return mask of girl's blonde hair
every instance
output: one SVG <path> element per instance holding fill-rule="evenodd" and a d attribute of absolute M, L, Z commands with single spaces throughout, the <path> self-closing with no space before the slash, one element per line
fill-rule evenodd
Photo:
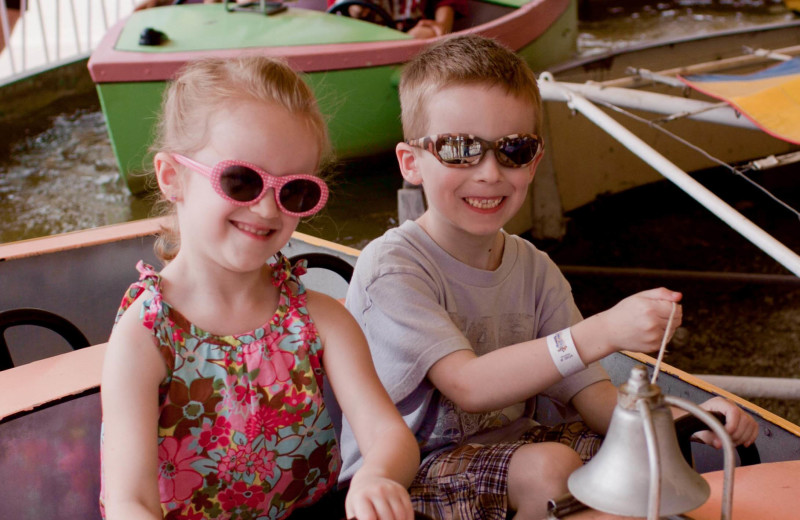
<path fill-rule="evenodd" d="M 534 131 L 538 132 L 542 125 L 542 103 L 535 75 L 523 59 L 505 46 L 490 38 L 469 34 L 449 37 L 423 51 L 410 61 L 404 69 L 399 87 L 402 125 L 405 139 L 417 139 L 425 136 L 428 126 L 428 105 L 432 96 L 443 89 L 454 86 L 475 85 L 502 88 L 507 94 L 528 102 L 535 112 Z"/>
<path fill-rule="evenodd" d="M 208 145 L 209 121 L 212 115 L 232 102 L 241 101 L 265 102 L 278 105 L 297 117 L 305 119 L 311 132 L 316 138 L 320 154 L 318 165 L 329 158 L 331 149 L 326 124 L 312 91 L 302 78 L 283 61 L 263 56 L 243 56 L 234 58 L 205 58 L 188 63 L 168 86 L 163 97 L 160 114 L 151 151 L 188 155 Z M 180 247 L 180 237 L 177 225 L 175 205 L 162 196 L 157 206 L 158 213 L 173 216 L 162 229 L 155 245 L 155 253 L 162 262 L 166 263 L 175 258 Z"/>

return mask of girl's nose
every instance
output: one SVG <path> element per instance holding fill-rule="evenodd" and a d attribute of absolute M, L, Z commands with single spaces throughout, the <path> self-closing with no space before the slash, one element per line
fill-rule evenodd
<path fill-rule="evenodd" d="M 269 188 L 262 198 L 255 204 L 249 206 L 250 211 L 265 219 L 270 218 L 279 217 L 281 212 L 275 197 L 275 192 L 273 188 Z"/>

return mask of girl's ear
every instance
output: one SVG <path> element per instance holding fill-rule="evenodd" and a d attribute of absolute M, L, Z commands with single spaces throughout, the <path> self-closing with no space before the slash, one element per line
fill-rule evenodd
<path fill-rule="evenodd" d="M 396 155 L 403 178 L 412 185 L 421 185 L 423 181 L 420 168 L 419 163 L 415 154 L 415 148 L 404 142 L 401 142 L 396 145 Z"/>
<path fill-rule="evenodd" d="M 176 200 L 181 198 L 183 190 L 182 181 L 182 177 L 177 169 L 177 164 L 169 153 L 163 152 L 157 152 L 154 157 L 154 164 L 155 172 L 159 187 L 161 191 L 168 200 Z"/>

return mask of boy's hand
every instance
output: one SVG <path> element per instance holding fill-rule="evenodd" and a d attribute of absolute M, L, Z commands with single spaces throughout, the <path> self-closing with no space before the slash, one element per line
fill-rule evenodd
<path fill-rule="evenodd" d="M 641 292 L 626 298 L 610 309 L 598 315 L 604 319 L 607 337 L 613 351 L 617 351 L 622 349 L 640 352 L 652 352 L 658 350 L 663 339 L 672 310 L 673 302 L 677 304 L 682 298 L 681 293 L 662 288 L 657 288 Z M 682 318 L 682 307 L 678 304 L 667 336 L 670 339 L 681 322 Z"/>
<path fill-rule="evenodd" d="M 370 476 L 361 476 L 366 478 L 354 478 L 351 482 L 350 488 L 347 494 L 345 505 L 346 514 L 348 519 L 369 520 L 414 520 L 414 514 L 409 495 L 406 489 L 396 481 L 384 477 Z"/>
<path fill-rule="evenodd" d="M 759 430 L 757 423 L 750 415 L 742 411 L 736 404 L 729 400 L 722 397 L 714 397 L 699 405 L 703 410 L 720 412 L 725 415 L 725 428 L 731 437 L 734 445 L 740 445 L 749 446 L 754 442 L 757 437 Z M 721 441 L 715 434 L 708 430 L 695 433 L 692 438 L 708 445 L 711 445 L 718 449 L 722 447 Z"/>

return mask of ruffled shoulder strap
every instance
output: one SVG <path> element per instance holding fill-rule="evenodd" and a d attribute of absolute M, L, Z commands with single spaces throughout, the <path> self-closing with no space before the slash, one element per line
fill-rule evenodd
<path fill-rule="evenodd" d="M 300 279 L 301 276 L 307 273 L 307 260 L 303 259 L 298 261 L 295 265 L 292 265 L 289 259 L 279 252 L 276 256 L 276 261 L 269 266 L 272 268 L 272 283 L 277 287 L 281 287 L 290 294 L 294 294 L 299 295 L 305 293 L 305 288 Z M 293 282 L 297 289 L 295 291 L 292 284 L 288 284 L 289 281 Z"/>
<path fill-rule="evenodd" d="M 124 295 L 115 319 L 115 323 L 119 320 L 124 313 L 141 294 L 148 290 L 152 295 L 152 298 L 144 302 L 142 310 L 143 325 L 150 329 L 154 327 L 156 318 L 161 311 L 163 306 L 161 289 L 160 285 L 161 279 L 160 275 L 155 271 L 153 267 L 140 260 L 135 267 L 140 274 L 139 280 L 131 285 Z"/>

